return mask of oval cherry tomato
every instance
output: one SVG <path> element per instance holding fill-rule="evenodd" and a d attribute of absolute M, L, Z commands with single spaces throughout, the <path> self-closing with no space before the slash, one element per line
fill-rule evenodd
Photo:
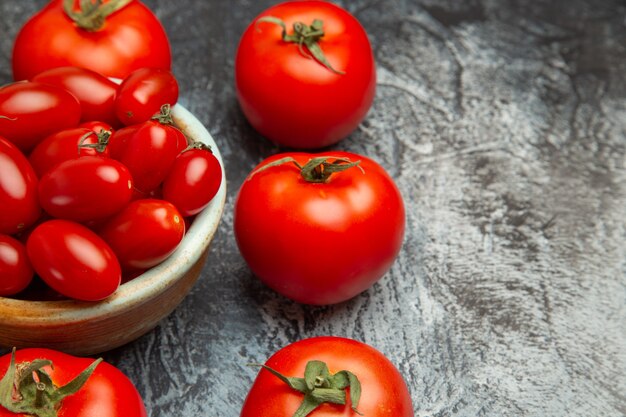
<path fill-rule="evenodd" d="M 165 178 L 176 158 L 187 146 L 187 141 L 183 133 L 173 125 L 162 123 L 156 120 L 151 120 L 141 124 L 132 137 L 128 138 L 124 146 L 119 142 L 119 131 L 112 141 L 118 142 L 115 146 L 123 146 L 122 150 L 118 154 L 118 149 L 114 150 L 114 154 L 130 171 L 134 181 L 134 186 L 141 192 L 148 193 L 159 187 Z"/>
<path fill-rule="evenodd" d="M 143 199 L 132 202 L 99 229 L 99 234 L 111 247 L 117 256 L 124 270 L 147 269 L 160 263 L 173 253 L 182 240 L 185 232 L 185 224 L 182 216 L 175 206 L 166 201 L 154 199 Z"/>
<path fill-rule="evenodd" d="M 16 146 L 0 136 L 0 234 L 14 234 L 27 228 L 36 222 L 41 213 L 38 198 L 38 179 L 29 162 Z"/>
<path fill-rule="evenodd" d="M 244 402 L 240 417 L 291 417 L 296 415 L 305 415 L 307 411 L 314 410 L 308 414 L 312 417 L 323 417 L 356 416 L 358 411 L 360 415 L 374 417 L 414 417 L 410 394 L 402 376 L 390 360 L 377 350 L 366 344 L 350 339 L 338 337 L 315 337 L 293 343 L 276 352 L 266 363 L 264 368 L 260 371 Z M 269 370 L 271 369 L 284 376 L 298 379 L 296 389 L 291 387 Z M 327 402 L 331 394 L 346 403 L 340 404 Z M 318 398 L 322 401 L 318 406 L 311 401 Z M 319 392 L 326 393 L 327 397 L 318 397 Z M 295 413 L 302 406 L 300 414 Z"/>
<path fill-rule="evenodd" d="M 81 121 L 86 121 L 101 120 L 113 125 L 117 125 L 118 123 L 114 110 L 114 104 L 118 85 L 114 82 L 98 73 L 84 68 L 68 66 L 46 70 L 34 76 L 32 81 L 55 85 L 63 88 L 70 92 L 77 98 L 81 105 L 82 112 L 81 117 Z"/>
<path fill-rule="evenodd" d="M 196 214 L 206 207 L 218 191 L 222 181 L 222 170 L 218 160 L 209 149 L 200 148 L 187 150 L 178 155 L 173 165 L 163 183 L 163 198 L 176 206 L 183 216 L 187 217 Z"/>
<path fill-rule="evenodd" d="M 0 234 L 0 296 L 8 296 L 16 294 L 22 291 L 29 285 L 32 280 L 34 273 L 26 252 L 25 246 L 19 241 L 7 235 Z"/>
<path fill-rule="evenodd" d="M 53 217 L 81 222 L 85 222 L 103 219 L 113 215 L 121 210 L 130 202 L 133 191 L 133 182 L 129 170 L 120 162 L 110 159 L 93 156 L 85 156 L 63 162 L 53 168 L 42 177 L 39 184 L 39 200 L 43 209 Z"/>
<path fill-rule="evenodd" d="M 0 88 L 0 134 L 15 144 L 22 152 L 27 153 L 41 140 L 51 134 L 61 130 L 77 126 L 80 120 L 81 114 L 80 104 L 74 96 L 63 88 L 52 85 L 34 82 L 16 82 Z"/>
<path fill-rule="evenodd" d="M 358 21 L 345 10 L 329 2 L 317 1 L 292 1 L 279 4 L 264 11 L 248 27 L 240 40 L 235 61 L 235 72 L 237 95 L 242 110 L 253 127 L 264 136 L 279 144 L 301 149 L 319 148 L 335 143 L 353 131 L 365 116 L 373 101 L 376 81 L 374 58 L 366 33 Z M 303 43 L 299 43 L 293 28 L 294 24 L 300 24 L 300 30 L 303 34 L 324 32 L 317 42 L 325 58 L 328 66 L 319 59 L 314 59 L 310 49 L 304 41 L 315 40 L 314 36 L 302 37 Z M 275 22 L 261 20 L 270 16 L 283 21 L 291 41 L 282 40 L 283 28 Z M 319 27 L 311 27 L 317 19 Z"/>
<path fill-rule="evenodd" d="M 70 298 L 87 301 L 95 301 L 104 299 L 113 293 L 121 283 L 121 269 L 119 263 L 110 247 L 97 235 L 85 226 L 70 221 L 54 219 L 43 223 L 36 227 L 29 236 L 26 244 L 27 252 L 36 273 L 53 289 Z"/>
<path fill-rule="evenodd" d="M 15 351 L 15 364 L 17 368 L 23 368 L 26 363 L 32 364 L 37 360 L 49 360 L 52 364 L 42 363 L 42 369 L 50 378 L 51 384 L 44 384 L 44 388 L 48 393 L 52 390 L 66 384 L 84 372 L 87 378 L 83 385 L 74 393 L 62 399 L 57 407 L 51 405 L 51 409 L 57 409 L 58 417 L 146 417 L 146 411 L 142 400 L 135 386 L 120 370 L 105 362 L 96 362 L 92 359 L 72 356 L 58 351 L 41 348 L 30 348 Z M 11 353 L 0 357 L 0 375 L 4 375 L 8 372 L 11 361 Z M 0 417 L 28 417 L 34 414 L 13 413 L 0 405 Z M 21 385 L 30 389 L 34 389 L 34 378 L 27 376 L 26 381 Z M 24 400 L 29 398 L 24 389 L 19 405 L 24 405 Z M 45 377 L 37 370 L 40 382 L 46 381 Z M 85 371 L 94 365 L 95 369 L 90 373 Z M 46 401 L 50 395 L 44 395 Z"/>
<path fill-rule="evenodd" d="M 137 125 L 127 126 L 115 131 L 111 136 L 108 143 L 107 148 L 109 152 L 109 156 L 114 159 L 120 160 L 124 150 L 130 140 L 136 132 L 142 125 L 141 124 Z"/>
<path fill-rule="evenodd" d="M 45 70 L 57 67 L 74 66 L 91 69 L 105 76 L 122 79 L 136 69 L 146 67 L 171 68 L 171 52 L 168 39 L 162 26 L 154 14 L 141 1 L 133 1 L 108 16 L 103 16 L 104 7 L 99 6 L 98 11 L 91 13 L 87 10 L 80 11 L 79 0 L 75 0 L 72 14 L 82 13 L 84 17 L 74 16 L 79 22 L 73 21 L 70 15 L 64 9 L 63 4 L 68 0 L 52 0 L 46 7 L 30 18 L 18 34 L 15 40 L 12 59 L 14 80 L 28 79 Z M 114 1 L 102 2 L 104 6 Z"/>
<path fill-rule="evenodd" d="M 29 155 L 29 160 L 35 171 L 40 178 L 51 169 L 62 162 L 84 156 L 108 156 L 108 150 L 106 143 L 108 140 L 108 134 L 96 134 L 92 129 L 78 127 L 61 131 L 49 136 L 37 145 Z"/>
<path fill-rule="evenodd" d="M 158 113 L 162 105 L 167 104 L 174 106 L 178 99 L 179 90 L 177 80 L 169 70 L 156 68 L 142 68 L 133 72 L 123 81 L 119 87 L 115 103 L 115 113 L 119 121 L 126 125 L 131 125 L 140 123 L 151 119 L 151 117 Z"/>
<path fill-rule="evenodd" d="M 241 186 L 234 208 L 234 233 L 241 253 L 253 272 L 264 282 L 278 292 L 301 303 L 323 305 L 337 303 L 348 299 L 367 289 L 387 272 L 400 250 L 404 234 L 405 216 L 403 201 L 393 181 L 380 165 L 368 158 L 345 152 L 333 152 L 324 157 L 326 165 L 322 166 L 312 158 L 322 158 L 321 155 L 298 153 L 278 154 L 263 161 Z M 308 181 L 292 162 L 278 163 L 288 157 L 310 171 Z M 335 169 L 350 167 L 341 172 L 330 173 Z M 320 174 L 331 174 L 326 180 Z M 359 166 L 351 166 L 358 161 Z"/>

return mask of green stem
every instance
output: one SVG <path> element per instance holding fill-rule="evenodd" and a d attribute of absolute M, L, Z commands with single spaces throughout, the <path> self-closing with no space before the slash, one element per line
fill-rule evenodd
<path fill-rule="evenodd" d="M 364 173 L 364 169 L 360 166 L 360 161 L 352 161 L 348 158 L 329 156 L 321 156 L 312 158 L 303 166 L 298 163 L 293 157 L 287 157 L 279 159 L 263 166 L 252 172 L 248 180 L 258 173 L 277 166 L 283 165 L 287 163 L 293 163 L 300 171 L 301 176 L 308 182 L 313 183 L 325 183 L 329 181 L 332 174 L 344 171 L 351 168 L 356 167 Z M 333 163 L 328 161 L 333 159 Z"/>
<path fill-rule="evenodd" d="M 162 124 L 167 125 L 174 125 L 174 122 L 171 113 L 171 105 L 169 104 L 163 104 L 160 109 L 160 112 L 157 113 L 152 116 L 151 120 L 155 120 Z"/>
<path fill-rule="evenodd" d="M 84 148 L 88 148 L 95 149 L 99 153 L 103 153 L 106 149 L 112 132 L 101 129 L 99 133 L 89 132 L 84 135 L 79 139 L 78 150 L 80 156 L 80 150 Z M 97 135 L 97 142 L 92 144 L 87 144 L 83 143 L 93 134 Z"/>
<path fill-rule="evenodd" d="M 108 16 L 128 5 L 133 0 L 110 0 L 104 4 L 101 0 L 80 0 L 78 12 L 74 9 L 75 0 L 63 0 L 63 7 L 67 16 L 74 21 L 77 26 L 87 31 L 94 32 L 100 30 L 103 26 Z"/>

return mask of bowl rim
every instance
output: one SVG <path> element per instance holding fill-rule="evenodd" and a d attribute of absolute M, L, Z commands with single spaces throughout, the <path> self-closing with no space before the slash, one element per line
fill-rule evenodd
<path fill-rule="evenodd" d="M 207 207 L 197 214 L 179 246 L 166 260 L 120 286 L 112 295 L 101 301 L 91 302 L 70 299 L 47 301 L 24 300 L 5 297 L 0 297 L 0 326 L 5 323 L 17 324 L 21 323 L 28 324 L 65 325 L 72 322 L 82 322 L 91 319 L 117 315 L 123 311 L 133 309 L 138 305 L 148 301 L 155 295 L 164 291 L 181 278 L 205 253 L 218 228 L 223 212 L 226 200 L 226 180 L 223 160 L 215 141 L 203 124 L 191 113 L 180 104 L 176 104 L 172 109 L 172 116 L 176 125 L 189 137 L 207 144 L 220 163 L 222 170 L 222 180 L 219 190 Z M 24 314 L 16 316 L 15 311 L 24 311 Z"/>

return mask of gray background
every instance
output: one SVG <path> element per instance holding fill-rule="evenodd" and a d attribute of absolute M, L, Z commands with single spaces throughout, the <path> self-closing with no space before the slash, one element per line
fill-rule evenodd
<path fill-rule="evenodd" d="M 229 188 L 226 210 L 201 278 L 182 305 L 156 329 L 135 342 L 104 355 L 106 359 L 123 369 L 135 382 L 152 416 L 236 416 L 256 373 L 245 364 L 261 361 L 289 342 L 316 335 L 341 335 L 365 341 L 383 352 L 397 365 L 409 384 L 416 416 L 626 416 L 626 83 L 626 7 L 624 1 L 514 1 L 510 0 L 408 1 L 357 0 L 340 2 L 360 20 L 369 33 L 377 61 L 378 85 L 374 106 L 360 128 L 335 147 L 367 155 L 379 161 L 397 181 L 407 204 L 407 233 L 403 249 L 391 271 L 369 291 L 341 305 L 314 308 L 295 304 L 267 289 L 252 276 L 237 250 L 232 231 L 232 212 L 235 195 L 246 174 L 265 157 L 282 150 L 260 137 L 247 124 L 235 101 L 232 64 L 239 36 L 250 21 L 272 1 L 146 0 L 162 21 L 173 45 L 174 71 L 181 84 L 181 102 L 208 127 L 224 156 Z M 0 0 L 0 82 L 10 82 L 10 50 L 17 28 L 45 2 Z"/>

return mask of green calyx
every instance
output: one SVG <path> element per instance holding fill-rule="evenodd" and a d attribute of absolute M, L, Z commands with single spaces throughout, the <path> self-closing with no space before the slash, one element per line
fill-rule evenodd
<path fill-rule="evenodd" d="M 95 149 L 99 153 L 103 153 L 106 149 L 112 132 L 101 129 L 99 133 L 89 132 L 84 135 L 79 139 L 78 150 L 80 156 L 80 150 L 84 148 L 88 148 Z M 92 144 L 88 144 L 84 143 L 91 135 L 97 135 L 97 142 Z"/>
<path fill-rule="evenodd" d="M 344 171 L 357 166 L 364 173 L 363 169 L 359 165 L 361 161 L 352 161 L 348 158 L 328 156 L 320 156 L 312 158 L 303 166 L 298 163 L 294 158 L 290 157 L 282 158 L 265 165 L 252 172 L 248 179 L 250 179 L 258 173 L 277 166 L 283 165 L 287 163 L 293 163 L 300 171 L 301 176 L 308 182 L 315 183 L 325 183 L 329 181 L 332 174 Z M 332 158 L 333 162 L 329 162 Z"/>
<path fill-rule="evenodd" d="M 287 377 L 266 365 L 258 364 L 273 374 L 293 389 L 305 395 L 303 400 L 293 417 L 304 417 L 308 415 L 323 403 L 329 403 L 342 405 L 346 405 L 346 389 L 350 388 L 350 395 L 351 409 L 357 414 L 362 415 L 357 409 L 361 394 L 361 385 L 356 375 L 349 371 L 343 370 L 331 375 L 325 362 L 314 360 L 308 362 L 306 366 L 304 378 L 294 377 Z"/>
<path fill-rule="evenodd" d="M 323 21 L 319 19 L 315 19 L 310 26 L 300 22 L 293 23 L 293 33 L 288 34 L 286 24 L 279 18 L 271 16 L 266 16 L 258 19 L 256 24 L 263 22 L 273 23 L 282 27 L 282 41 L 297 44 L 302 55 L 308 57 L 312 56 L 329 70 L 337 74 L 344 75 L 345 72 L 334 69 L 326 58 L 319 44 L 320 40 L 324 36 Z M 309 52 L 308 56 L 304 51 L 304 47 Z"/>
<path fill-rule="evenodd" d="M 151 117 L 151 120 L 155 120 L 162 124 L 167 125 L 174 125 L 174 122 L 171 113 L 171 105 L 169 104 L 163 104 L 160 109 L 160 112 L 159 112 L 155 114 Z"/>
<path fill-rule="evenodd" d="M 58 417 L 57 412 L 64 398 L 77 392 L 86 382 L 102 359 L 95 360 L 92 364 L 64 386 L 56 387 L 43 367 L 53 365 L 51 361 L 42 359 L 37 359 L 30 362 L 15 363 L 15 349 L 13 349 L 10 364 L 5 375 L 0 381 L 0 405 L 11 412 L 18 414 L 27 414 L 39 417 Z"/>
<path fill-rule="evenodd" d="M 93 32 L 100 30 L 104 25 L 107 17 L 117 11 L 129 4 L 133 0 L 110 0 L 104 4 L 101 0 L 80 0 L 78 12 L 74 9 L 75 0 L 63 0 L 63 5 L 64 11 L 68 17 L 74 21 L 76 25 L 82 29 Z"/>

